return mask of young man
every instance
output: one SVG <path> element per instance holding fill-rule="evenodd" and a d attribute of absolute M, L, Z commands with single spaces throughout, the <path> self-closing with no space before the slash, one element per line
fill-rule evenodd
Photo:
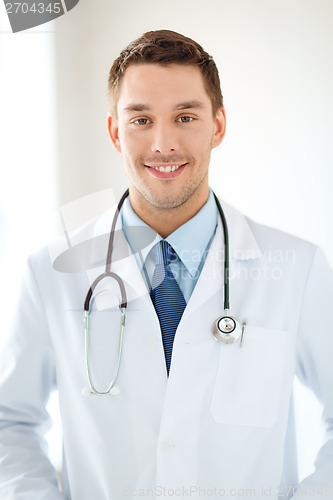
<path fill-rule="evenodd" d="M 113 145 L 122 155 L 129 182 L 129 197 L 124 197 L 119 217 L 114 220 L 115 238 L 109 249 L 109 233 L 114 210 L 74 235 L 72 243 L 89 243 L 89 252 L 81 252 L 82 268 L 52 266 L 47 249 L 30 258 L 14 332 L 1 371 L 0 409 L 1 499 L 76 500 L 174 497 L 297 498 L 333 498 L 333 422 L 331 304 L 333 293 L 333 276 L 320 250 L 311 244 L 257 224 L 222 202 L 227 228 L 223 225 L 214 196 L 208 185 L 208 171 L 211 149 L 222 142 L 225 132 L 225 116 L 217 69 L 211 57 L 195 42 L 179 34 L 165 30 L 147 33 L 129 45 L 114 63 L 109 76 L 110 110 L 108 129 Z M 315 472 L 298 485 L 292 389 L 295 372 L 316 394 L 323 403 L 328 436 L 318 455 Z M 45 406 L 51 389 L 59 389 L 64 438 L 63 487 L 59 492 L 55 474 L 47 458 L 42 437 L 47 417 Z M 224 270 L 226 255 L 230 252 L 230 316 L 227 305 Z M 122 360 L 117 371 L 119 340 L 123 331 Z M 86 311 L 86 350 L 82 320 L 83 304 Z M 276 251 L 280 257 L 278 269 L 272 256 Z M 81 388 L 87 385 L 87 370 L 90 388 L 81 395 Z M 125 318 L 119 315 L 118 300 Z"/>

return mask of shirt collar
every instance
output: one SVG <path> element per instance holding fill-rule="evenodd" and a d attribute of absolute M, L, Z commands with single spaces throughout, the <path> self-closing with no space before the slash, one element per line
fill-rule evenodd
<path fill-rule="evenodd" d="M 133 253 L 139 256 L 137 260 L 140 270 L 141 271 L 148 255 L 153 246 L 161 240 L 161 237 L 142 220 L 138 216 L 134 211 L 130 203 L 129 197 L 127 197 L 124 202 L 121 211 L 121 220 L 126 239 Z M 144 237 L 146 233 L 147 238 Z"/>
<path fill-rule="evenodd" d="M 71 231 L 49 245 L 49 251 L 53 266 L 58 270 L 64 272 L 81 272 L 82 269 L 93 270 L 105 265 L 110 235 L 110 229 L 116 208 L 116 204 L 97 219 L 76 230 Z M 261 226 L 256 224 L 224 201 L 220 200 L 227 220 L 230 245 L 230 257 L 239 261 L 257 259 L 261 258 L 263 254 L 256 237 L 261 234 Z M 148 227 L 133 211 L 127 198 L 125 205 L 126 219 L 132 215 L 138 226 L 143 226 L 151 231 L 150 244 L 144 245 L 142 252 L 143 262 L 151 249 L 161 238 Z M 121 267 L 117 268 L 119 273 L 130 282 L 133 269 L 125 272 L 126 267 L 121 262 Z M 133 250 L 124 236 L 124 241 L 119 238 L 124 244 L 120 251 L 126 256 Z M 124 224 L 119 216 L 116 226 L 117 234 L 123 233 Z M 120 256 L 117 260 L 113 254 L 112 266 L 117 267 Z M 124 246 L 128 247 L 128 253 L 124 251 Z M 196 231 L 190 236 L 195 238 Z M 208 201 L 210 204 L 211 193 Z M 129 220 L 129 225 L 134 223 Z M 146 240 L 148 240 L 146 231 Z M 221 243 L 223 237 L 222 232 Z"/>
<path fill-rule="evenodd" d="M 203 256 L 215 233 L 217 225 L 217 209 L 213 194 L 210 190 L 208 200 L 195 216 L 188 221 L 171 234 L 166 239 L 174 249 L 192 277 L 196 275 L 199 266 Z"/>
<path fill-rule="evenodd" d="M 176 251 L 180 259 L 186 267 L 191 276 L 195 276 L 203 256 L 213 237 L 217 226 L 217 209 L 212 192 L 210 190 L 208 200 L 195 216 L 188 221 L 167 237 L 166 240 Z M 145 222 L 141 220 L 133 210 L 131 206 L 129 198 L 127 198 L 124 203 L 121 213 L 122 222 L 126 238 L 131 248 L 134 253 L 139 252 L 141 256 L 138 263 L 141 270 L 147 257 L 153 246 L 163 238 L 151 229 Z M 146 240 L 144 245 L 139 245 L 143 248 L 139 248 L 133 235 L 138 234 L 138 228 L 145 232 L 145 237 L 141 239 Z"/>

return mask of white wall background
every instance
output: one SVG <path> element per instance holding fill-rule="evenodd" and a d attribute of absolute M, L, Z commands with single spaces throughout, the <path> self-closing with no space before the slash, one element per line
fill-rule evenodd
<path fill-rule="evenodd" d="M 126 0 L 122 2 L 82 0 L 74 11 L 56 23 L 57 76 L 60 152 L 60 198 L 63 202 L 112 185 L 118 195 L 126 184 L 120 157 L 112 151 L 105 129 L 107 108 L 106 83 L 109 67 L 124 46 L 146 30 L 164 28 L 174 29 L 198 40 L 214 57 L 219 67 L 227 115 L 228 130 L 223 145 L 212 153 L 211 183 L 221 196 L 259 221 L 276 226 L 322 244 L 333 263 L 333 236 L 326 226 L 332 222 L 333 206 L 331 188 L 333 181 L 332 164 L 333 100 L 331 94 L 333 78 L 333 4 L 331 0 L 209 0 L 205 2 L 189 0 L 163 2 Z"/>
<path fill-rule="evenodd" d="M 41 208 L 31 212 L 25 239 L 38 238 L 39 214 L 52 206 L 50 200 L 55 197 L 60 205 L 110 187 L 118 198 L 126 184 L 120 157 L 111 149 L 105 128 L 107 109 L 106 84 L 108 72 L 113 60 L 127 43 L 148 29 L 173 29 L 194 38 L 213 55 L 219 67 L 227 116 L 228 131 L 223 145 L 212 154 L 211 184 L 222 197 L 258 221 L 275 226 L 321 244 L 333 266 L 333 198 L 331 194 L 333 182 L 332 166 L 333 154 L 333 101 L 331 93 L 333 78 L 333 2 L 329 0 L 175 0 L 164 2 L 154 0 L 82 0 L 69 14 L 42 28 L 51 32 L 45 36 L 2 33 L 0 38 L 1 58 L 6 57 L 9 49 L 15 68 L 11 74 L 1 74 L 1 93 L 2 117 L 5 105 L 7 118 L 2 121 L 3 144 L 12 144 L 6 157 L 2 149 L 2 205 L 10 227 L 12 206 L 30 207 L 32 198 Z M 312 460 L 321 434 L 317 423 L 321 410 L 306 392 L 300 388 L 298 395 L 300 458 L 301 477 L 312 471 Z M 47 148 L 34 147 L 33 136 L 40 145 L 43 140 Z M 8 171 L 15 172 L 15 179 L 8 181 Z M 36 151 L 40 168 L 36 170 Z M 12 249 L 18 248 L 14 237 Z M 306 413 L 310 416 L 306 421 L 302 416 Z M 26 147 L 27 133 L 31 140 Z M 21 219 L 15 222 L 20 227 Z"/>
<path fill-rule="evenodd" d="M 1 274 L 0 301 L 6 313 L 13 308 L 17 289 L 21 280 L 21 275 L 27 253 L 34 251 L 47 241 L 49 214 L 57 207 L 56 162 L 56 121 L 54 47 L 52 34 L 42 28 L 13 35 L 2 2 L 0 8 L 0 238 L 0 270 Z M 9 324 L 10 315 L 2 314 L 2 326 L 0 330 L 0 341 Z"/>
<path fill-rule="evenodd" d="M 4 9 L 4 5 L 1 1 L 0 6 L 0 270 L 1 282 L 0 293 L 1 315 L 0 342 L 1 346 L 9 330 L 27 254 L 34 251 L 47 242 L 53 233 L 50 227 L 50 216 L 58 205 L 58 191 L 56 169 L 56 114 L 54 48 L 54 35 L 51 25 L 42 26 L 35 29 L 13 35 Z M 52 398 L 52 412 L 55 416 L 56 424 L 53 431 L 53 442 L 51 446 L 51 457 L 57 465 L 60 460 L 61 431 L 54 398 Z"/>

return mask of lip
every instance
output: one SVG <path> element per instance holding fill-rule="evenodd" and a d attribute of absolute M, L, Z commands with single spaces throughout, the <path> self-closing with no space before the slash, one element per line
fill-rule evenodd
<path fill-rule="evenodd" d="M 157 170 L 153 167 L 165 167 L 175 165 L 175 164 L 168 163 L 170 164 L 159 164 L 155 163 L 151 165 L 145 165 L 147 169 L 148 169 L 150 174 L 157 178 L 161 179 L 165 179 L 165 180 L 177 178 L 180 174 L 181 175 L 185 168 L 187 164 L 188 163 L 181 164 L 181 166 L 176 170 L 168 172 L 162 172 L 158 170 Z"/>

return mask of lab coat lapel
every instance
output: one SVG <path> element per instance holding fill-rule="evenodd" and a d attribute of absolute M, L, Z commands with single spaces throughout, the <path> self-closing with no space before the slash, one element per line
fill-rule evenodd
<path fill-rule="evenodd" d="M 221 308 L 223 307 L 224 253 L 222 222 L 219 217 L 218 227 L 196 286 L 184 312 L 183 318 L 205 303 L 216 293 L 221 293 Z M 222 206 L 228 223 L 230 254 L 230 276 L 237 276 L 239 262 L 261 258 L 262 253 L 253 234 L 252 230 L 245 216 L 223 201 Z M 143 296 L 152 308 L 152 306 L 147 287 L 123 232 L 120 217 L 118 217 L 116 228 L 116 234 L 114 256 L 112 264 L 112 271 L 116 273 L 124 280 L 129 302 Z M 87 234 L 93 234 L 88 268 L 87 273 L 90 284 L 100 274 L 104 272 L 111 225 L 116 207 L 113 207 L 94 223 L 93 230 L 89 230 Z M 105 280 L 104 286 L 108 287 L 111 280 Z"/>
<path fill-rule="evenodd" d="M 152 306 L 147 286 L 142 276 L 134 255 L 127 241 L 122 228 L 121 217 L 118 215 L 112 260 L 111 271 L 119 275 L 124 282 L 128 303 L 142 297 Z M 116 207 L 114 207 L 107 212 L 97 221 L 94 231 L 94 237 L 91 248 L 90 266 L 87 272 L 90 284 L 96 277 L 104 272 L 108 248 L 110 232 L 112 221 Z M 114 285 L 113 280 L 103 280 L 103 290 L 110 289 Z"/>
<path fill-rule="evenodd" d="M 220 218 L 219 219 L 217 230 L 206 259 L 205 263 L 191 297 L 184 312 L 183 319 L 184 319 L 211 298 L 215 293 L 221 293 L 221 313 L 223 310 L 224 259 L 224 240 L 222 224 Z M 238 272 L 238 267 L 239 261 L 244 261 L 258 259 L 262 257 L 262 253 L 255 238 L 251 228 L 245 216 L 229 205 L 225 202 L 221 202 L 222 207 L 227 221 L 229 236 L 230 276 L 236 276 Z"/>

